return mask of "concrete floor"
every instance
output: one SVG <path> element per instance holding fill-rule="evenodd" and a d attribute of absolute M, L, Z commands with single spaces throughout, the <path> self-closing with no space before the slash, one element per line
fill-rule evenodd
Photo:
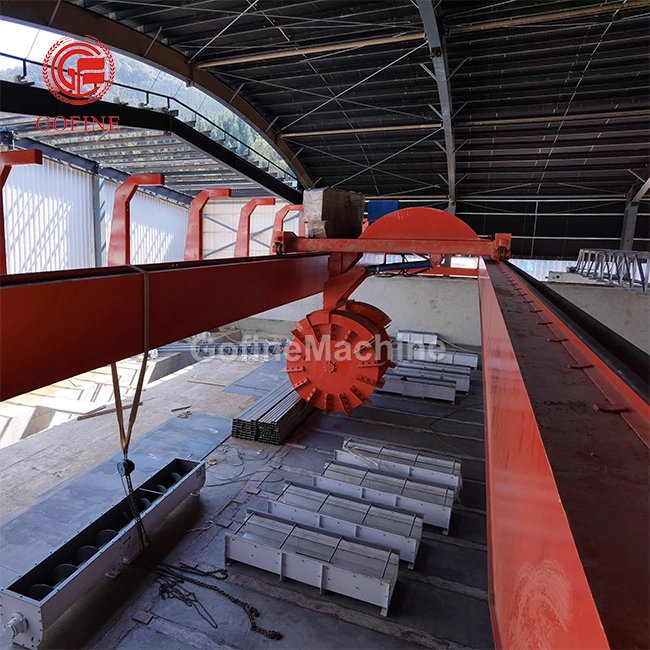
<path fill-rule="evenodd" d="M 351 417 L 314 415 L 296 434 L 288 445 L 277 447 L 229 439 L 207 456 L 217 461 L 208 467 L 206 484 L 199 498 L 190 498 L 175 511 L 151 537 L 152 547 L 115 579 L 105 578 L 48 630 L 41 648 L 183 648 L 204 650 L 222 648 L 488 648 L 493 646 L 487 599 L 487 576 L 482 391 L 480 372 L 474 372 L 471 394 L 459 397 L 456 405 L 376 394 L 372 406 L 356 409 Z M 243 521 L 247 510 L 280 491 L 284 478 L 302 478 L 319 472 L 346 437 L 390 442 L 395 445 L 436 452 L 461 459 L 464 484 L 460 503 L 454 507 L 449 537 L 427 525 L 414 571 L 402 567 L 387 619 L 379 616 L 379 608 L 333 594 L 319 595 L 317 590 L 291 581 L 279 582 L 274 576 L 238 563 L 228 567 L 228 577 L 218 587 L 258 608 L 258 626 L 282 632 L 282 640 L 274 641 L 252 632 L 243 610 L 213 591 L 187 584 L 217 623 L 216 630 L 195 609 L 176 599 L 162 599 L 150 569 L 155 562 L 184 563 L 206 569 L 223 567 L 223 536 Z M 118 447 L 115 416 L 108 416 L 65 424 L 13 446 L 35 445 L 25 450 L 0 449 L 0 478 L 3 495 L 16 494 L 16 499 L 2 499 L 2 514 L 6 519 L 32 505 L 42 492 L 115 453 Z M 193 404 L 191 409 L 232 418 L 257 398 L 221 391 L 220 387 L 190 383 L 190 379 L 228 385 L 260 364 L 211 360 L 193 366 L 147 391 L 137 426 L 139 436 L 169 418 L 171 408 Z"/>
<path fill-rule="evenodd" d="M 109 413 L 85 420 L 74 420 L 39 433 L 17 443 L 0 449 L 0 524 L 34 505 L 38 497 L 56 488 L 65 481 L 94 465 L 107 459 L 119 450 L 119 437 L 115 413 Z M 191 410 L 232 417 L 254 402 L 254 398 L 236 393 L 222 392 L 222 388 L 235 381 L 260 365 L 259 361 L 222 361 L 215 358 L 210 358 L 183 369 L 158 381 L 144 391 L 133 435 L 134 440 L 173 416 L 172 409 L 189 405 Z M 220 386 L 192 383 L 196 381 L 214 382 Z"/>

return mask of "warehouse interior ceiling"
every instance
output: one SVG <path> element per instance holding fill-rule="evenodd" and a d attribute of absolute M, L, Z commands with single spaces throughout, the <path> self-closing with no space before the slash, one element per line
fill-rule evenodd
<path fill-rule="evenodd" d="M 164 173 L 166 186 L 191 198 L 207 187 L 231 188 L 233 197 L 257 197 L 270 195 L 269 191 L 251 180 L 220 163 L 200 149 L 180 139 L 172 133 L 120 126 L 120 132 L 85 132 L 81 129 L 75 132 L 49 130 L 45 132 L 37 129 L 33 117 L 0 112 L 0 131 L 9 130 L 13 133 L 12 143 L 19 148 L 48 148 L 47 153 L 51 157 L 76 166 L 83 166 L 84 161 L 94 162 L 103 169 L 112 169 L 130 174 Z"/>
<path fill-rule="evenodd" d="M 513 254 L 524 257 L 572 257 L 583 247 L 618 248 L 627 198 L 646 181 L 650 149 L 649 14 L 647 0 L 465 2 L 458 0 L 411 0 L 276 2 L 268 0 L 149 0 L 67 0 L 49 3 L 25 1 L 2 3 L 3 16 L 67 33 L 94 35 L 111 47 L 146 59 L 196 84 L 229 105 L 277 145 L 305 188 L 331 186 L 363 192 L 367 197 L 392 197 L 414 204 L 450 207 L 480 233 L 513 232 Z M 639 208 L 634 248 L 648 248 L 648 199 Z"/>

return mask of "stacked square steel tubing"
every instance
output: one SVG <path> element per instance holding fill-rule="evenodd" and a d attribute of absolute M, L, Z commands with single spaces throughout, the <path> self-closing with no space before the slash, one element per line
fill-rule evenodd
<path fill-rule="evenodd" d="M 278 445 L 283 443 L 307 417 L 313 408 L 308 404 L 295 392 L 290 384 L 286 383 L 271 392 L 233 419 L 232 430 L 232 437 Z"/>

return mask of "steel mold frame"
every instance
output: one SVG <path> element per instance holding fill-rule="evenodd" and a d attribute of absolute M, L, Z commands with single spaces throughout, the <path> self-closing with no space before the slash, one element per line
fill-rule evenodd
<path fill-rule="evenodd" d="M 265 513 L 250 510 L 247 519 L 234 534 L 225 534 L 225 562 L 238 561 L 276 574 L 282 579 L 287 578 L 319 588 L 321 592 L 330 591 L 380 606 L 382 616 L 387 616 L 388 608 L 396 582 L 399 568 L 399 554 L 393 550 L 310 527 L 297 525 Z M 301 553 L 284 550 L 281 547 L 295 531 L 311 534 L 315 539 L 330 539 L 334 546 L 328 562 Z M 385 562 L 381 578 L 335 564 L 334 555 L 339 551 L 343 551 L 346 544 L 364 557 L 374 554 L 377 559 Z M 262 526 L 266 522 L 285 527 L 287 534 L 280 546 L 276 547 L 243 537 L 248 526 L 256 524 Z"/>
<path fill-rule="evenodd" d="M 328 462 L 322 475 L 313 477 L 313 486 L 331 491 L 336 494 L 364 499 L 376 504 L 399 508 L 423 515 L 424 523 L 434 525 L 443 529 L 443 534 L 448 534 L 454 496 L 454 491 L 448 488 L 426 484 L 381 472 L 371 471 L 334 462 Z M 356 480 L 362 481 L 368 479 L 383 483 L 397 481 L 394 493 L 384 489 L 368 487 L 352 481 Z M 410 487 L 417 489 L 427 500 L 403 495 L 404 490 Z M 342 478 L 326 475 L 330 472 Z"/>
<path fill-rule="evenodd" d="M 306 485 L 288 482 L 276 501 L 271 500 L 267 501 L 267 513 L 298 524 L 309 526 L 393 549 L 399 552 L 400 558 L 406 561 L 412 570 L 421 540 L 423 520 L 421 515 L 402 510 L 375 505 L 368 501 L 338 495 Z M 340 499 L 359 506 L 359 515 L 365 509 L 360 522 L 347 519 L 338 510 L 336 516 L 320 512 L 329 498 Z M 298 504 L 301 495 L 292 493 L 293 487 L 313 494 L 314 500 L 323 499 L 317 509 L 311 508 L 305 503 L 306 497 Z M 402 535 L 387 527 L 381 527 L 376 520 L 381 517 L 389 519 L 395 524 L 409 527 L 408 533 Z M 372 525 L 365 523 L 368 516 L 374 517 Z"/>

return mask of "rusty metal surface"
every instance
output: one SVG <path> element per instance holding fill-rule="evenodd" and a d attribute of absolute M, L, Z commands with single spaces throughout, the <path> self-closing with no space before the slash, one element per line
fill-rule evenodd
<path fill-rule="evenodd" d="M 585 373 L 602 394 L 594 404 L 599 404 L 601 399 L 611 407 L 619 409 L 623 417 L 647 447 L 650 447 L 650 405 L 647 400 L 647 393 L 644 400 L 643 394 L 626 383 L 625 379 L 609 365 L 606 358 L 602 358 L 590 347 L 583 342 L 577 332 L 556 316 L 551 307 L 536 294 L 516 275 L 506 267 L 500 267 L 506 275 L 507 280 L 522 297 L 539 318 L 540 323 L 548 326 L 547 335 L 556 341 L 561 343 L 573 360 L 568 364 Z"/>
<path fill-rule="evenodd" d="M 486 464 L 491 612 L 497 647 L 594 648 L 609 647 L 556 484 L 510 336 L 497 295 L 503 292 L 502 286 L 493 286 L 494 276 L 501 273 L 494 267 L 490 275 L 482 260 L 479 267 L 479 287 L 483 349 L 483 367 L 486 408 Z M 593 492 L 589 507 L 598 507 Z M 541 373 L 545 383 L 553 380 Z"/>

